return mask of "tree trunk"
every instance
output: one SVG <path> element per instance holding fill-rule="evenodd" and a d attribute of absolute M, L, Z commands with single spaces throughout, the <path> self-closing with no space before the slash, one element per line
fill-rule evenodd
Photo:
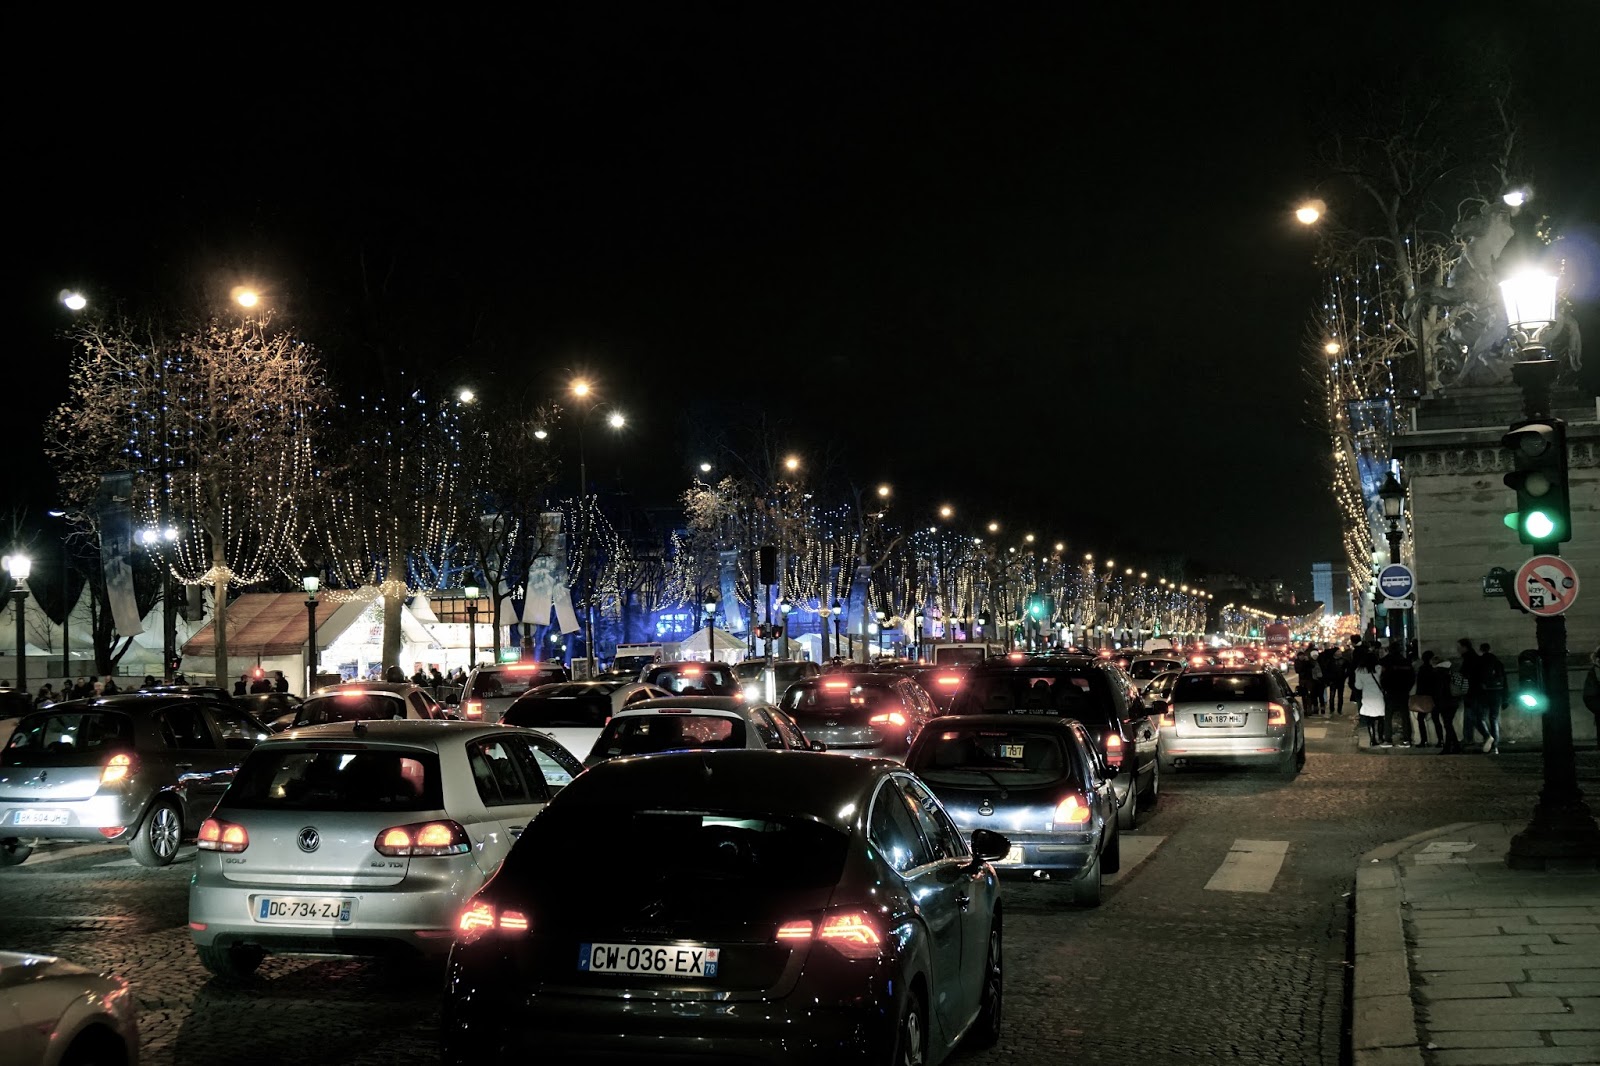
<path fill-rule="evenodd" d="M 383 598 L 383 629 L 382 662 L 385 678 L 391 667 L 398 667 L 402 644 L 401 612 L 404 604 L 404 595 L 385 592 Z M 385 588 L 396 587 L 386 583 Z"/>
<path fill-rule="evenodd" d="M 216 581 L 213 620 L 215 640 L 214 666 L 215 674 L 215 684 L 226 687 L 231 677 L 227 641 L 227 599 L 228 583 L 224 578 Z"/>

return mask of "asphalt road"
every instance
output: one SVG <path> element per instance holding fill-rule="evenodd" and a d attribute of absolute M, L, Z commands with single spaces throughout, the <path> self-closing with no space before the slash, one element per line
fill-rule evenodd
<path fill-rule="evenodd" d="M 993 1050 L 957 1054 L 962 1066 L 1008 1062 L 1093 1064 L 1342 1063 L 1345 1026 L 1349 905 L 1356 857 L 1382 843 L 1454 821 L 1519 818 L 1531 812 L 1540 774 L 1538 755 L 1365 754 L 1353 747 L 1353 719 L 1335 717 L 1321 739 L 1313 718 L 1307 769 L 1295 780 L 1242 772 L 1185 772 L 1163 779 L 1160 807 L 1124 840 L 1124 865 L 1097 911 L 1070 910 L 1052 885 L 1009 885 L 1006 892 L 1006 1034 Z M 254 988 L 215 988 L 193 953 L 185 925 L 191 847 L 173 866 L 155 871 L 138 867 L 124 849 L 93 845 L 42 849 L 23 866 L 0 870 L 0 947 L 51 953 L 127 976 L 138 993 L 146 1064 L 278 1063 L 392 1066 L 437 1061 L 438 971 L 320 959 L 268 959 Z M 1592 751 L 1578 756 L 1588 792 L 1597 792 Z"/>

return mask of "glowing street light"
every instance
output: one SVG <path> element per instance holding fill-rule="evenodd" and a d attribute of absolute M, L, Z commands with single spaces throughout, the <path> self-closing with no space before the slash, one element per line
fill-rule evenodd
<path fill-rule="evenodd" d="M 458 393 L 458 401 L 464 404 L 470 404 L 474 403 L 476 398 L 475 393 L 471 388 L 462 388 Z"/>
<path fill-rule="evenodd" d="M 1029 533 L 1025 535 L 1024 539 L 1026 543 L 1033 543 L 1035 540 L 1035 534 Z"/>
<path fill-rule="evenodd" d="M 1000 524 L 996 521 L 992 521 L 988 523 L 987 529 L 992 534 L 998 533 L 1000 530 Z"/>
<path fill-rule="evenodd" d="M 580 398 L 585 398 L 591 393 L 591 385 L 586 378 L 576 378 L 570 384 L 570 390 L 573 395 Z"/>
<path fill-rule="evenodd" d="M 702 473 L 710 473 L 713 468 L 712 464 L 709 462 L 701 462 L 698 467 Z"/>
<path fill-rule="evenodd" d="M 1324 344 L 1323 348 L 1326 354 L 1331 355 L 1336 355 L 1343 349 L 1337 340 L 1329 340 Z"/>
<path fill-rule="evenodd" d="M 951 506 L 946 504 L 940 506 L 938 513 L 941 519 L 948 520 L 954 516 L 956 510 Z"/>
<path fill-rule="evenodd" d="M 880 484 L 877 488 L 877 495 L 881 498 L 888 498 L 891 494 L 892 491 L 891 486 L 885 483 L 886 484 Z"/>
<path fill-rule="evenodd" d="M 797 455 L 788 455 L 784 461 L 784 466 L 787 471 L 794 472 L 798 470 L 800 466 L 800 461 Z"/>
<path fill-rule="evenodd" d="M 73 311 L 81 311 L 86 307 L 88 302 L 85 296 L 74 290 L 62 290 L 59 295 L 59 299 L 64 306 Z"/>
<path fill-rule="evenodd" d="M 1295 212 L 1295 218 L 1302 224 L 1308 226 L 1313 225 L 1321 219 L 1326 210 L 1326 204 L 1320 200 L 1310 200 L 1302 204 Z"/>
<path fill-rule="evenodd" d="M 626 424 L 626 417 L 621 411 L 612 411 L 608 416 L 607 421 L 609 426 L 614 429 L 622 429 Z"/>
<path fill-rule="evenodd" d="M 1054 546 L 1054 552 L 1059 553 L 1064 552 L 1066 548 L 1066 543 L 1057 541 Z"/>
<path fill-rule="evenodd" d="M 236 286 L 231 292 L 232 299 L 240 306 L 249 309 L 255 308 L 260 302 L 261 298 L 259 292 L 246 286 Z"/>

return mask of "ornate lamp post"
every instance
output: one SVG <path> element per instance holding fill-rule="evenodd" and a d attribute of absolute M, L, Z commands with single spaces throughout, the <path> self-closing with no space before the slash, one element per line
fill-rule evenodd
<path fill-rule="evenodd" d="M 469 673 L 476 664 L 476 624 L 481 589 L 475 583 L 464 586 L 463 592 L 467 600 L 466 606 L 469 622 L 469 660 L 468 667 Z M 593 660 L 591 655 L 591 669 Z"/>
<path fill-rule="evenodd" d="M 307 596 L 308 634 L 305 683 L 305 693 L 308 697 L 314 690 L 318 651 L 317 647 L 316 614 L 320 584 L 320 577 L 317 571 L 307 569 L 302 576 L 302 586 Z"/>
<path fill-rule="evenodd" d="M 793 602 L 786 596 L 779 601 L 778 608 L 782 620 L 779 653 L 779 659 L 787 660 L 789 655 L 788 646 L 788 622 L 790 614 L 794 606 Z"/>
<path fill-rule="evenodd" d="M 884 654 L 884 631 L 888 616 L 886 611 L 880 608 L 875 612 L 878 653 L 880 657 Z"/>
<path fill-rule="evenodd" d="M 31 560 L 26 555 L 12 554 L 0 558 L 0 563 L 15 582 L 11 591 L 16 618 L 17 678 L 17 690 L 27 695 L 28 690 L 26 662 L 25 603 L 28 596 L 27 579 L 31 572 Z"/>
<path fill-rule="evenodd" d="M 159 546 L 164 543 L 170 546 L 179 538 L 177 528 L 168 526 L 163 529 L 147 528 L 140 531 L 140 540 L 161 570 L 162 590 L 163 663 L 164 677 L 169 681 L 173 679 L 176 656 L 176 621 L 175 600 L 171 567 Z"/>
<path fill-rule="evenodd" d="M 1403 525 L 1406 497 L 1404 488 L 1391 470 L 1387 475 L 1379 493 L 1385 523 L 1390 563 L 1401 564 L 1401 548 L 1403 537 Z M 1400 644 L 1403 654 L 1407 646 L 1408 637 L 1407 612 L 1402 609 L 1393 612 L 1395 624 L 1391 631 Z M 1398 634 L 1394 633 L 1393 628 L 1398 628 Z"/>
<path fill-rule="evenodd" d="M 706 590 L 702 607 L 706 619 L 708 652 L 708 663 L 716 661 L 715 636 L 715 615 L 719 600 L 715 591 Z"/>
<path fill-rule="evenodd" d="M 583 404 L 581 413 L 576 420 L 579 451 L 580 489 L 579 503 L 583 514 L 580 565 L 586 585 L 585 606 L 585 647 L 589 678 L 597 673 L 595 653 L 594 582 L 590 574 L 589 555 L 591 551 L 587 472 L 584 442 L 584 427 L 589 417 L 603 406 L 594 399 L 594 388 L 588 380 L 578 377 L 570 383 L 570 393 Z M 614 430 L 621 430 L 626 424 L 626 417 L 621 411 L 612 409 L 607 417 L 607 424 Z"/>
<path fill-rule="evenodd" d="M 922 645 L 924 637 L 924 630 L 926 619 L 924 612 L 919 608 L 914 615 L 914 646 L 915 650 L 914 655 L 916 661 L 920 662 L 922 658 Z"/>

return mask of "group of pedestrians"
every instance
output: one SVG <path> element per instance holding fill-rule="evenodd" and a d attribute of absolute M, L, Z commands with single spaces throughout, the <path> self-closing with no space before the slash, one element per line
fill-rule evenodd
<path fill-rule="evenodd" d="M 1345 683 L 1351 673 L 1351 662 L 1343 649 L 1334 643 L 1320 649 L 1311 644 L 1297 652 L 1293 666 L 1298 682 L 1298 688 L 1308 715 L 1343 714 Z"/>
<path fill-rule="evenodd" d="M 1437 748 L 1440 754 L 1454 754 L 1472 750 L 1498 755 L 1500 714 L 1508 706 L 1509 694 L 1504 666 L 1486 641 L 1475 647 L 1468 637 L 1458 640 L 1454 658 L 1446 661 L 1430 650 L 1422 653 L 1418 662 L 1414 647 L 1409 654 L 1394 642 L 1380 655 L 1377 640 L 1352 638 L 1350 656 L 1355 665 L 1350 681 L 1351 695 L 1373 748 L 1414 747 Z M 1458 710 L 1463 711 L 1462 730 L 1458 736 L 1454 719 Z"/>

